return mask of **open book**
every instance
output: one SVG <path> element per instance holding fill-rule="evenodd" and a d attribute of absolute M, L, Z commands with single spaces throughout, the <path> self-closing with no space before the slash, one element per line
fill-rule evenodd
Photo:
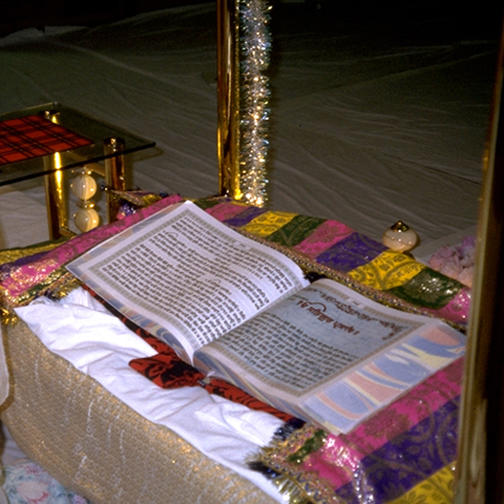
<path fill-rule="evenodd" d="M 463 354 L 465 341 L 463 335 L 437 319 L 409 314 L 383 306 L 332 280 L 322 279 L 309 283 L 303 272 L 295 263 L 278 251 L 244 236 L 221 223 L 189 201 L 166 208 L 107 240 L 69 264 L 68 269 L 125 316 L 173 347 L 182 358 L 202 370 L 224 378 L 278 408 L 322 426 L 333 432 L 345 432 L 425 378 Z"/>

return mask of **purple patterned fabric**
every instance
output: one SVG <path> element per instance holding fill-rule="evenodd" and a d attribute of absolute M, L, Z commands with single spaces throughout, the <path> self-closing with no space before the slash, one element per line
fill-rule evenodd
<path fill-rule="evenodd" d="M 316 260 L 321 264 L 343 272 L 348 272 L 371 261 L 381 253 L 388 249 L 385 246 L 359 233 L 355 232 L 332 246 L 316 257 Z"/>
<path fill-rule="evenodd" d="M 235 227 L 239 227 L 244 226 L 252 220 L 258 216 L 266 212 L 267 210 L 263 208 L 253 207 L 249 207 L 240 213 L 236 216 L 230 219 L 224 221 L 224 223 Z"/>
<path fill-rule="evenodd" d="M 373 495 L 373 502 L 377 504 L 387 502 L 400 496 L 417 484 L 452 462 L 456 458 L 457 438 L 458 412 L 460 396 L 450 401 L 412 428 L 363 459 L 359 473 L 364 477 L 366 481 L 353 481 L 336 490 L 336 495 L 344 502 L 350 504 L 362 504 L 359 498 L 358 485 L 365 485 L 366 493 Z"/>

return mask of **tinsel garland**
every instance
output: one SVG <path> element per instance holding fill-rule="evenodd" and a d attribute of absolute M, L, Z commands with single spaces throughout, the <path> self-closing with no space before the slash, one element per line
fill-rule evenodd
<path fill-rule="evenodd" d="M 244 200 L 248 203 L 263 207 L 267 200 L 266 187 L 268 182 L 267 175 L 267 160 L 269 144 L 268 131 L 270 113 L 269 104 L 270 97 L 269 78 L 265 73 L 270 63 L 271 37 L 269 27 L 271 8 L 268 0 L 238 0 L 239 4 L 240 24 L 240 184 Z"/>

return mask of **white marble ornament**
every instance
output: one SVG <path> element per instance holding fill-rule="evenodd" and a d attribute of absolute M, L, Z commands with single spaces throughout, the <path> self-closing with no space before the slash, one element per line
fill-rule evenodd
<path fill-rule="evenodd" d="M 382 243 L 391 250 L 399 252 L 407 252 L 413 249 L 418 244 L 419 240 L 417 233 L 407 225 L 401 221 L 398 221 L 385 231 L 382 238 Z"/>
<path fill-rule="evenodd" d="M 85 232 L 95 228 L 99 225 L 100 218 L 98 212 L 93 208 L 79 208 L 74 216 L 74 220 L 75 224 L 80 231 Z"/>
<path fill-rule="evenodd" d="M 97 190 L 97 184 L 94 178 L 89 174 L 84 172 L 76 176 L 71 183 L 70 187 L 74 195 L 78 198 L 82 200 L 87 200 L 91 198 L 96 194 Z"/>

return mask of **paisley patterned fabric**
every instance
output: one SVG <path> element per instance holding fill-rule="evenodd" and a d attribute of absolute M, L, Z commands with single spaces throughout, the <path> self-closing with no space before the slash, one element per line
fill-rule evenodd
<path fill-rule="evenodd" d="M 284 247 L 321 265 L 347 275 L 360 284 L 427 310 L 440 317 L 461 325 L 466 325 L 470 304 L 470 290 L 456 280 L 447 277 L 417 262 L 409 256 L 388 250 L 383 245 L 337 221 L 268 210 L 221 199 L 199 199 L 196 203 L 225 224 Z M 5 264 L 0 268 L 0 294 L 3 299 L 3 305 L 9 307 L 27 303 L 37 296 L 60 287 L 71 280 L 63 267 L 66 263 L 103 240 L 160 209 L 181 200 L 179 196 L 169 196 L 160 200 L 145 193 L 133 193 L 129 200 L 138 205 L 149 205 L 124 215 L 121 220 L 80 235 L 49 251 Z M 123 199 L 128 199 L 121 193 Z"/>
<path fill-rule="evenodd" d="M 447 305 L 450 300 L 462 289 L 462 284 L 456 280 L 445 276 L 427 267 L 402 284 L 392 288 L 391 291 L 395 294 L 414 303 L 433 309 L 439 309 Z"/>
<path fill-rule="evenodd" d="M 346 435 L 334 436 L 307 424 L 288 437 L 266 448 L 254 464 L 275 481 L 296 502 L 335 503 L 406 503 L 451 502 L 453 497 L 452 487 L 456 455 L 458 411 L 464 359 L 461 358 L 427 379 Z M 462 327 L 466 324 L 470 307 L 470 290 L 457 281 L 449 278 L 414 260 L 411 256 L 388 250 L 384 246 L 336 221 L 271 212 L 264 212 L 226 202 L 207 210 L 224 222 L 290 248 L 325 266 L 346 273 L 357 282 L 377 291 L 390 294 L 429 311 L 434 315 L 456 323 Z"/>
<path fill-rule="evenodd" d="M 422 481 L 417 485 L 396 499 L 392 500 L 390 504 L 421 504 L 440 503 L 438 504 L 451 503 L 453 500 L 453 493 L 452 489 L 454 482 L 454 478 L 455 470 L 454 465 L 448 465 L 443 468 L 430 477 Z"/>
<path fill-rule="evenodd" d="M 270 211 L 225 200 L 215 201 L 202 200 L 196 202 L 209 213 L 228 225 L 262 238 L 271 243 L 282 245 L 322 265 L 346 274 L 360 284 L 367 286 L 379 292 L 390 294 L 415 306 L 421 307 L 439 317 L 463 326 L 467 323 L 470 305 L 470 290 L 458 281 L 445 276 L 414 260 L 411 256 L 389 250 L 385 246 L 337 221 L 282 212 Z"/>
<path fill-rule="evenodd" d="M 243 230 L 260 237 L 270 237 L 278 231 L 283 229 L 292 223 L 290 222 L 295 218 L 295 214 L 283 212 L 276 212 L 268 211 L 254 218 L 245 225 L 243 226 Z M 232 220 L 236 221 L 237 217 Z"/>
<path fill-rule="evenodd" d="M 387 290 L 402 285 L 420 273 L 426 267 L 407 255 L 389 250 L 385 250 L 374 259 L 368 263 L 354 269 L 349 273 L 352 278 L 361 283 L 379 290 Z"/>

